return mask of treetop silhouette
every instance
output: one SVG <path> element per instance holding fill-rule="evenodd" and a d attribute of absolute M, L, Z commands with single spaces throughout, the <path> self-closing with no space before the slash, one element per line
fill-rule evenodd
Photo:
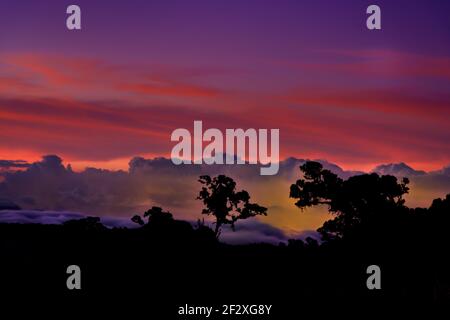
<path fill-rule="evenodd" d="M 325 239 L 339 238 L 356 227 L 371 222 L 388 214 L 404 212 L 408 209 L 404 205 L 403 195 L 407 193 L 409 180 L 404 177 L 399 184 L 395 176 L 380 176 L 376 173 L 353 176 L 346 180 L 340 178 L 329 170 L 323 168 L 320 163 L 311 161 L 301 165 L 300 169 L 303 173 L 303 177 L 290 186 L 290 197 L 299 200 L 294 204 L 301 209 L 321 204 L 328 205 L 330 212 L 335 215 L 334 219 L 325 222 L 323 226 L 318 230 Z"/>
<path fill-rule="evenodd" d="M 170 223 L 174 220 L 173 216 L 170 212 L 166 212 L 160 207 L 153 206 L 152 208 L 146 211 L 143 215 L 144 218 L 147 217 L 147 225 L 161 225 Z M 134 222 L 142 226 L 146 224 L 145 223 L 142 217 L 138 215 L 135 215 L 130 219 Z"/>
<path fill-rule="evenodd" d="M 202 200 L 206 208 L 202 209 L 202 214 L 215 216 L 215 236 L 219 237 L 222 225 L 230 225 L 233 231 L 235 230 L 235 223 L 239 220 L 245 219 L 259 215 L 267 215 L 267 208 L 261 206 L 255 203 L 250 203 L 250 196 L 248 192 L 244 190 L 236 192 L 236 182 L 231 178 L 224 175 L 220 175 L 212 178 L 208 175 L 202 175 L 198 180 L 203 186 L 197 199 Z"/>

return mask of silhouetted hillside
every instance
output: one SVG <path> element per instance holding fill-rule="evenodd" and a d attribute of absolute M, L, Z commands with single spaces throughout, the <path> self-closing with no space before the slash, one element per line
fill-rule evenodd
<path fill-rule="evenodd" d="M 200 221 L 194 226 L 187 222 L 174 219 L 172 214 L 156 207 L 132 218 L 138 228 L 106 228 L 94 217 L 68 221 L 61 225 L 17 224 L 0 224 L 0 241 L 2 256 L 0 267 L 2 290 L 7 290 L 10 297 L 26 294 L 51 296 L 58 300 L 76 298 L 82 303 L 95 297 L 145 300 L 150 307 L 148 314 L 176 315 L 176 306 L 191 303 L 220 305 L 226 303 L 269 303 L 275 306 L 276 319 L 291 314 L 300 303 L 307 306 L 357 304 L 361 306 L 444 305 L 450 303 L 450 282 L 448 254 L 450 246 L 448 231 L 450 215 L 450 194 L 444 199 L 436 199 L 429 208 L 412 209 L 405 206 L 403 196 L 408 190 L 408 180 L 398 181 L 395 177 L 370 174 L 356 176 L 343 180 L 313 161 L 301 165 L 302 177 L 291 187 L 290 195 L 298 200 L 296 204 L 299 208 L 316 205 L 327 205 L 334 217 L 319 229 L 323 237 L 322 243 L 308 237 L 305 241 L 294 239 L 281 244 L 228 245 L 221 243 L 217 233 Z M 65 286 L 67 265 L 78 264 L 82 271 L 82 291 L 70 291 Z M 382 290 L 368 290 L 366 286 L 366 268 L 374 263 L 382 269 Z M 236 196 L 233 183 L 226 193 L 215 191 L 221 202 L 225 194 L 235 200 L 245 200 L 243 205 L 228 209 L 245 208 L 245 203 L 259 210 L 263 207 L 248 203 L 249 195 L 245 192 Z M 216 199 L 204 204 L 214 210 L 221 210 Z M 247 218 L 252 216 L 241 210 L 237 212 Z M 204 199 L 213 199 L 210 194 L 204 193 Z"/>

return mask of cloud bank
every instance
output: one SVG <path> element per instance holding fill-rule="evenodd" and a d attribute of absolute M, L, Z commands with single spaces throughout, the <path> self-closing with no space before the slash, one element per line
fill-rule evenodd
<path fill-rule="evenodd" d="M 197 180 L 200 175 L 207 174 L 211 175 L 226 174 L 237 181 L 237 188 L 249 191 L 253 201 L 269 208 L 267 216 L 239 223 L 238 228 L 239 232 L 233 233 L 224 230 L 223 238 L 229 242 L 255 241 L 278 242 L 290 237 L 299 237 L 312 230 L 316 230 L 329 216 L 326 207 L 312 208 L 302 212 L 294 206 L 294 201 L 289 198 L 289 186 L 300 177 L 299 166 L 307 160 L 290 158 L 280 162 L 280 170 L 278 175 L 271 177 L 259 176 L 259 167 L 250 165 L 174 165 L 169 159 L 163 158 L 146 159 L 141 157 L 130 159 L 128 171 L 117 171 L 89 168 L 77 173 L 57 155 L 46 155 L 39 161 L 32 163 L 19 162 L 21 170 L 12 169 L 1 172 L 3 180 L 0 184 L 0 202 L 5 206 L 0 221 L 12 221 L 48 223 L 57 223 L 69 218 L 75 218 L 86 215 L 102 216 L 104 223 L 113 226 L 130 226 L 129 219 L 135 214 L 141 214 L 152 206 L 160 206 L 172 212 L 175 218 L 194 222 L 200 218 L 205 218 L 201 214 L 202 207 L 200 201 L 196 200 L 200 187 Z M 399 177 L 408 176 L 411 180 L 411 190 L 407 198 L 407 204 L 413 207 L 417 206 L 428 207 L 434 198 L 445 196 L 450 190 L 450 168 L 432 172 L 416 171 L 404 163 L 377 166 L 373 171 L 382 174 L 391 174 Z M 320 161 L 324 166 L 345 179 L 362 172 L 356 171 L 347 171 L 332 163 Z M 13 210 L 15 205 L 23 209 L 22 211 Z"/>

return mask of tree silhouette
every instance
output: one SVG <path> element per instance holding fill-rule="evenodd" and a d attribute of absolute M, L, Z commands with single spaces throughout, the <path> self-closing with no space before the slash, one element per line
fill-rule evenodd
<path fill-rule="evenodd" d="M 399 214 L 407 212 L 404 202 L 403 196 L 410 189 L 406 186 L 409 182 L 408 178 L 403 178 L 401 183 L 397 183 L 397 178 L 393 176 L 380 176 L 376 173 L 353 176 L 346 180 L 340 178 L 329 170 L 324 169 L 320 163 L 309 161 L 299 167 L 303 173 L 303 177 L 290 186 L 290 197 L 299 200 L 294 204 L 301 209 L 321 204 L 328 205 L 330 212 L 335 215 L 334 219 L 326 221 L 318 230 L 326 240 L 343 237 L 347 233 L 351 232 L 357 227 L 365 225 L 374 227 L 380 219 L 388 218 L 393 221 Z"/>
<path fill-rule="evenodd" d="M 178 246 L 188 245 L 188 244 L 196 241 L 200 241 L 204 243 L 216 243 L 217 239 L 213 231 L 202 222 L 198 221 L 196 227 L 186 221 L 174 219 L 171 213 L 159 207 L 154 206 L 145 212 L 142 218 L 139 214 L 134 216 L 130 219 L 141 226 L 141 230 L 150 238 L 164 241 L 167 243 L 172 243 Z M 147 222 L 143 221 L 147 217 Z"/>
<path fill-rule="evenodd" d="M 141 216 L 137 215 L 134 215 L 131 219 L 133 222 L 139 224 L 141 226 L 145 225 L 145 223 Z"/>
<path fill-rule="evenodd" d="M 71 230 L 75 230 L 87 232 L 92 232 L 103 231 L 107 229 L 101 222 L 99 217 L 89 217 L 91 216 L 75 220 L 69 220 L 64 222 L 63 225 L 66 229 Z"/>
<path fill-rule="evenodd" d="M 67 221 L 63 225 L 27 223 L 0 223 L 0 246 L 2 250 L 0 269 L 2 288 L 20 299 L 26 291 L 34 297 L 50 292 L 65 295 L 66 289 L 60 275 L 73 260 L 92 273 L 102 274 L 87 286 L 88 292 L 100 293 L 105 296 L 122 292 L 140 292 L 148 287 L 150 296 L 165 313 L 169 307 L 159 300 L 161 292 L 173 294 L 176 300 L 204 298 L 204 294 L 196 297 L 194 288 L 204 288 L 207 295 L 225 300 L 231 295 L 238 293 L 240 300 L 252 295 L 263 300 L 269 298 L 289 306 L 295 306 L 299 299 L 312 305 L 322 293 L 327 305 L 339 307 L 353 300 L 356 304 L 385 307 L 400 306 L 423 303 L 435 306 L 447 306 L 450 298 L 450 261 L 448 257 L 450 239 L 448 230 L 450 223 L 450 195 L 433 201 L 429 208 L 406 208 L 403 197 L 408 190 L 407 180 L 397 181 L 395 177 L 366 174 L 343 180 L 316 162 L 309 162 L 300 167 L 304 175 L 291 187 L 291 197 L 297 199 L 298 208 L 320 205 L 328 206 L 334 217 L 320 228 L 325 241 L 319 242 L 309 236 L 304 240 L 292 239 L 285 243 L 221 244 L 217 238 L 221 226 L 258 214 L 266 214 L 265 208 L 249 203 L 250 197 L 246 191 L 237 192 L 235 181 L 222 175 L 215 178 L 207 176 L 200 177 L 203 187 L 199 197 L 205 205 L 204 213 L 216 217 L 216 233 L 200 219 L 197 224 L 175 219 L 172 214 L 158 207 L 153 207 L 141 215 L 134 216 L 132 220 L 142 226 L 138 228 L 106 227 L 97 216 Z M 366 271 L 369 264 L 379 265 L 382 269 L 382 294 L 376 294 L 365 287 Z M 225 278 L 229 281 L 248 284 L 236 291 L 234 286 L 221 286 L 216 284 Z M 280 295 L 288 282 L 297 289 L 295 295 Z M 269 269 L 273 277 L 266 277 Z M 287 309 L 287 319 L 292 309 Z M 35 272 L 29 273 L 30 265 Z"/>
<path fill-rule="evenodd" d="M 144 218 L 147 217 L 147 224 L 150 225 L 156 225 L 167 224 L 173 221 L 173 215 L 169 212 L 167 212 L 163 211 L 163 209 L 159 207 L 153 206 L 152 208 L 146 211 L 143 215 Z M 135 215 L 130 219 L 134 222 L 142 226 L 146 224 L 145 223 L 142 217 L 138 215 Z"/>
<path fill-rule="evenodd" d="M 247 191 L 243 190 L 236 193 L 236 183 L 232 178 L 222 175 L 212 178 L 208 175 L 204 175 L 198 180 L 203 186 L 197 199 L 202 200 L 206 208 L 202 210 L 202 214 L 211 215 L 215 216 L 215 234 L 218 239 L 223 225 L 229 224 L 234 232 L 237 220 L 245 219 L 259 215 L 267 215 L 267 208 L 261 206 L 255 203 L 249 203 L 250 197 Z"/>

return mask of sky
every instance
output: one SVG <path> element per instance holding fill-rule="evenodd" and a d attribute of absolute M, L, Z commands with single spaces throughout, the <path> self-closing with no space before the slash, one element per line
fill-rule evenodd
<path fill-rule="evenodd" d="M 193 120 L 202 120 L 204 128 L 280 128 L 280 158 L 318 159 L 327 160 L 345 170 L 369 171 L 381 164 L 405 163 L 416 170 L 436 172 L 450 165 L 450 1 L 375 1 L 381 8 L 382 30 L 367 30 L 366 23 L 368 1 L 233 1 L 62 1 L 17 1 L 1 0 L 0 8 L 0 160 L 22 160 L 25 164 L 40 163 L 43 155 L 58 155 L 77 172 L 83 172 L 86 167 L 128 171 L 133 158 L 169 157 L 174 143 L 170 141 L 170 133 L 177 128 L 193 129 Z M 69 31 L 66 27 L 66 7 L 75 3 L 81 7 L 81 30 Z M 436 193 L 416 196 L 426 203 Z"/>

